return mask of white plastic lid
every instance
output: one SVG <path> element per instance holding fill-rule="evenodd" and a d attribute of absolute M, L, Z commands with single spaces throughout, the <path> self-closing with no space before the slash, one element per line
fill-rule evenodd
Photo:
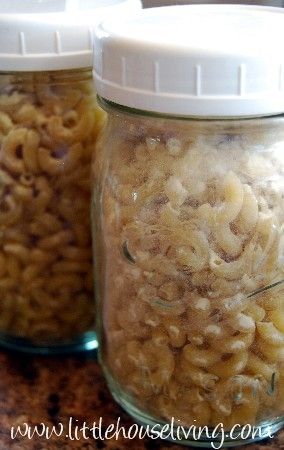
<path fill-rule="evenodd" d="M 142 110 L 175 115 L 210 117 L 258 116 L 284 113 L 284 10 L 280 8 L 237 5 L 189 5 L 157 8 L 140 11 L 128 15 L 119 21 L 110 19 L 102 23 L 96 30 L 94 50 L 96 55 L 94 70 L 97 92 L 101 97 L 121 105 Z"/>
<path fill-rule="evenodd" d="M 93 28 L 113 13 L 116 18 L 118 14 L 124 14 L 141 8 L 141 0 L 10 0 L 2 1 L 0 3 L 0 71 L 29 71 L 58 70 L 91 67 L 93 63 Z"/>

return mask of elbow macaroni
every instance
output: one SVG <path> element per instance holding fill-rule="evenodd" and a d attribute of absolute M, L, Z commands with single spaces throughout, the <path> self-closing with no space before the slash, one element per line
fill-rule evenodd
<path fill-rule="evenodd" d="M 117 119 L 110 118 L 116 125 L 108 132 L 119 133 L 115 140 L 112 135 L 109 160 L 104 161 L 103 149 L 98 148 L 100 176 L 103 181 L 100 200 L 101 221 L 97 232 L 104 248 L 104 259 L 97 263 L 102 266 L 100 287 L 104 305 L 102 309 L 105 341 L 102 345 L 102 356 L 111 381 L 115 380 L 135 406 L 153 418 L 154 422 L 169 420 L 173 417 L 185 425 L 200 424 L 214 427 L 222 421 L 227 428 L 235 424 L 258 423 L 283 414 L 284 350 L 284 289 L 281 284 L 269 290 L 257 291 L 284 278 L 282 233 L 284 216 L 283 157 L 273 151 L 273 140 L 278 133 L 251 133 L 250 127 L 230 129 L 226 140 L 223 129 L 220 137 L 211 122 L 180 121 L 124 116 L 122 129 L 118 130 Z"/>
<path fill-rule="evenodd" d="M 72 339 L 93 327 L 94 317 L 91 241 L 89 215 L 90 189 L 90 167 L 96 136 L 103 122 L 104 116 L 97 107 L 91 81 L 85 74 L 75 77 L 67 73 L 47 75 L 38 73 L 24 75 L 15 79 L 10 76 L 11 86 L 1 86 L 0 93 L 0 295 L 0 335 L 32 339 L 33 343 L 47 345 Z"/>

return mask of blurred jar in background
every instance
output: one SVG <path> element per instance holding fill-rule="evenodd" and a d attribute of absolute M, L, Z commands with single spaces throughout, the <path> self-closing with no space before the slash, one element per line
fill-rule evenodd
<path fill-rule="evenodd" d="M 96 95 L 92 79 L 92 29 L 99 21 L 112 13 L 118 14 L 141 7 L 140 1 L 127 0 L 69 1 L 12 1 L 6 4 L 2 2 L 0 6 L 0 40 L 6 44 L 0 48 L 0 296 L 0 345 L 26 351 L 44 353 L 94 349 L 97 345 L 94 322 L 93 276 L 90 223 L 90 166 L 97 135 L 104 122 L 104 114 L 96 102 Z"/>

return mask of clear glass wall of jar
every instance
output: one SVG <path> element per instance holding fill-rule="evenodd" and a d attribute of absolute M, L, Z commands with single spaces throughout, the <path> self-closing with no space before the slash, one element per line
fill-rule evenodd
<path fill-rule="evenodd" d="M 191 446 L 217 448 L 240 445 L 273 435 L 284 423 L 284 264 L 283 226 L 284 222 L 284 70 L 283 62 L 284 18 L 283 9 L 238 5 L 207 5 L 145 9 L 118 21 L 109 19 L 96 28 L 94 71 L 97 92 L 108 115 L 108 124 L 98 143 L 94 165 L 93 229 L 94 236 L 100 360 L 113 396 L 135 421 L 153 430 L 154 435 Z"/>
<path fill-rule="evenodd" d="M 283 423 L 284 401 L 283 357 L 284 347 L 283 223 L 284 219 L 284 162 L 283 158 L 284 120 L 282 116 L 261 119 L 209 120 L 180 119 L 138 112 L 102 101 L 109 117 L 94 169 L 97 181 L 93 202 L 93 226 L 96 245 L 97 297 L 99 308 L 100 359 L 111 391 L 116 400 L 140 423 L 165 425 L 174 419 L 175 426 L 182 425 L 188 430 L 192 426 L 209 428 L 209 435 L 204 431 L 195 442 L 192 433 L 187 441 L 194 445 L 210 445 L 210 432 L 221 422 L 228 433 L 236 424 L 260 427 L 260 432 L 253 437 L 248 433 L 246 442 L 264 437 L 280 428 Z M 245 439 L 240 437 L 240 429 L 236 428 L 232 436 L 223 438 L 227 444 L 243 444 Z"/>
<path fill-rule="evenodd" d="M 97 107 L 90 68 L 77 70 L 24 73 L 1 73 L 0 78 L 0 299 L 0 344 L 13 348 L 44 353 L 91 348 L 95 346 L 91 240 L 89 213 L 90 191 L 90 163 L 97 134 L 103 120 L 103 112 Z"/>

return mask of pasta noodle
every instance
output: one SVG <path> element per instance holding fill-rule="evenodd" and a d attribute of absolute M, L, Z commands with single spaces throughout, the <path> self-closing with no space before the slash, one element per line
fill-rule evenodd
<path fill-rule="evenodd" d="M 97 253 L 100 280 L 99 292 L 102 299 L 102 359 L 110 384 L 119 388 L 133 406 L 156 423 L 174 418 L 184 425 L 200 424 L 214 427 L 222 421 L 227 429 L 235 424 L 258 423 L 283 414 L 284 340 L 284 285 L 275 283 L 284 279 L 283 254 L 284 193 L 283 188 L 283 155 L 274 151 L 274 140 L 283 138 L 283 130 L 277 134 L 272 127 L 262 131 L 257 122 L 228 124 L 228 135 L 224 134 L 224 123 L 205 121 L 178 121 L 124 114 L 116 110 L 109 120 L 110 139 L 99 143 L 94 171 L 102 182 L 94 210 L 101 218 L 94 231 L 100 242 Z M 117 125 L 123 122 L 123 130 Z"/>
<path fill-rule="evenodd" d="M 70 342 L 84 332 L 94 328 L 94 309 L 90 220 L 89 216 L 91 159 L 93 155 L 96 137 L 104 121 L 104 114 L 96 105 L 90 70 L 80 71 L 11 75 L 0 84 L 0 291 L 0 336 L 28 338 L 32 345 L 45 346 Z"/>

